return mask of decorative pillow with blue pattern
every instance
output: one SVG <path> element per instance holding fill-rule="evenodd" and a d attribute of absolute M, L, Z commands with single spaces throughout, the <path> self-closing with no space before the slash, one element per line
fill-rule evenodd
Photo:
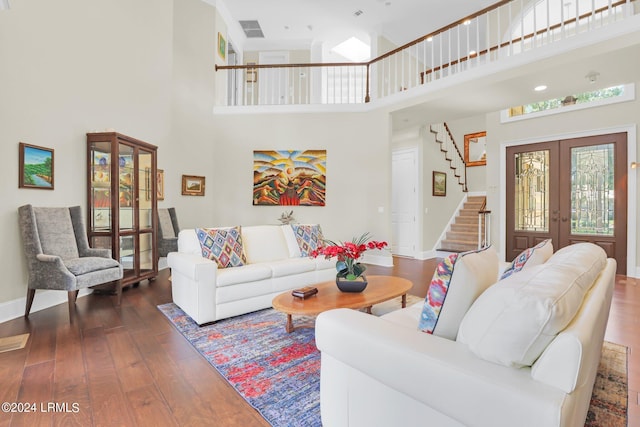
<path fill-rule="evenodd" d="M 505 270 L 501 275 L 500 280 L 504 279 L 524 269 L 545 263 L 553 254 L 553 247 L 551 238 L 538 243 L 536 246 L 527 249 L 520 253 L 513 261 L 510 267 Z"/>
<path fill-rule="evenodd" d="M 302 257 L 309 257 L 313 251 L 322 246 L 324 238 L 319 224 L 313 225 L 290 224 L 296 238 Z"/>
<path fill-rule="evenodd" d="M 499 263 L 497 254 L 493 246 L 481 249 L 457 254 L 452 254 L 444 258 L 435 271 L 426 296 L 418 327 L 421 331 L 452 340 L 456 339 L 458 330 L 462 319 L 477 297 L 496 281 Z"/>
<path fill-rule="evenodd" d="M 236 227 L 214 228 L 209 229 L 197 228 L 195 230 L 202 252 L 202 256 L 216 262 L 219 268 L 236 267 L 245 265 L 247 261 L 243 246 L 241 232 L 241 228 L 237 225 Z"/>
<path fill-rule="evenodd" d="M 437 266 L 428 290 L 419 323 L 419 329 L 427 333 L 432 334 L 437 322 L 448 291 L 458 254 L 454 253 L 444 258 Z"/>

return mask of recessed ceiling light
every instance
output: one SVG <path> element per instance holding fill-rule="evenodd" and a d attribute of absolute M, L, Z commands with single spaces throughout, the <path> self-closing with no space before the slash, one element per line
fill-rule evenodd
<path fill-rule="evenodd" d="M 545 85 L 539 85 L 534 88 L 535 91 L 539 92 L 543 91 L 547 89 L 547 86 Z"/>
<path fill-rule="evenodd" d="M 471 52 L 470 50 L 468 56 L 474 56 L 478 53 L 475 50 L 471 50 Z"/>
<path fill-rule="evenodd" d="M 363 11 L 361 10 L 357 10 L 352 14 L 357 17 L 363 14 Z"/>
<path fill-rule="evenodd" d="M 470 25 L 471 21 L 471 20 L 468 19 L 464 21 L 463 24 L 464 25 Z"/>
<path fill-rule="evenodd" d="M 433 41 L 433 37 L 429 37 L 425 40 L 428 42 L 432 42 Z"/>

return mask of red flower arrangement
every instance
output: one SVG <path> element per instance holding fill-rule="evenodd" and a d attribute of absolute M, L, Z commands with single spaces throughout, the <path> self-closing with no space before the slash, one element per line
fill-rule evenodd
<path fill-rule="evenodd" d="M 367 267 L 357 261 L 365 251 L 372 249 L 382 249 L 389 244 L 384 241 L 370 241 L 370 233 L 366 232 L 358 238 L 353 238 L 351 242 L 344 242 L 336 243 L 330 240 L 323 240 L 330 245 L 321 247 L 311 252 L 311 256 L 315 258 L 323 254 L 326 259 L 337 257 L 336 270 L 338 271 L 337 276 L 349 280 L 354 280 L 361 276 Z"/>

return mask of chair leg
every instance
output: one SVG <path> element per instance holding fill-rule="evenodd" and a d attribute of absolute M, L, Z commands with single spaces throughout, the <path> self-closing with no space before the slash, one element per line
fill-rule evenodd
<path fill-rule="evenodd" d="M 75 292 L 75 294 L 73 300 L 74 304 L 77 300 L 77 297 L 79 293 L 79 288 L 78 290 L 72 291 L 69 292 Z"/>
<path fill-rule="evenodd" d="M 71 324 L 73 324 L 74 323 L 75 303 L 77 297 L 78 291 L 79 290 L 74 290 L 76 291 L 68 291 L 68 299 L 69 319 Z"/>
<path fill-rule="evenodd" d="M 28 288 L 26 302 L 25 315 L 23 315 L 27 318 L 28 318 L 32 305 L 34 298 L 35 293 L 35 289 Z"/>
<path fill-rule="evenodd" d="M 117 302 L 117 306 L 120 306 L 121 302 L 122 292 L 122 281 L 120 280 L 119 279 L 116 283 L 116 288 Z"/>

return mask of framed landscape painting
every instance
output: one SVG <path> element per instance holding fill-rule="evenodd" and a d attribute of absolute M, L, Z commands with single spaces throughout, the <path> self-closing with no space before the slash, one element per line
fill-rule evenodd
<path fill-rule="evenodd" d="M 433 171 L 433 179 L 432 183 L 433 187 L 433 191 L 432 196 L 446 196 L 446 178 L 447 176 L 445 172 Z"/>
<path fill-rule="evenodd" d="M 200 176 L 182 175 L 182 195 L 199 196 L 204 196 L 205 186 L 205 176 Z"/>
<path fill-rule="evenodd" d="M 54 150 L 20 142 L 19 147 L 19 188 L 32 188 L 54 190 Z"/>

